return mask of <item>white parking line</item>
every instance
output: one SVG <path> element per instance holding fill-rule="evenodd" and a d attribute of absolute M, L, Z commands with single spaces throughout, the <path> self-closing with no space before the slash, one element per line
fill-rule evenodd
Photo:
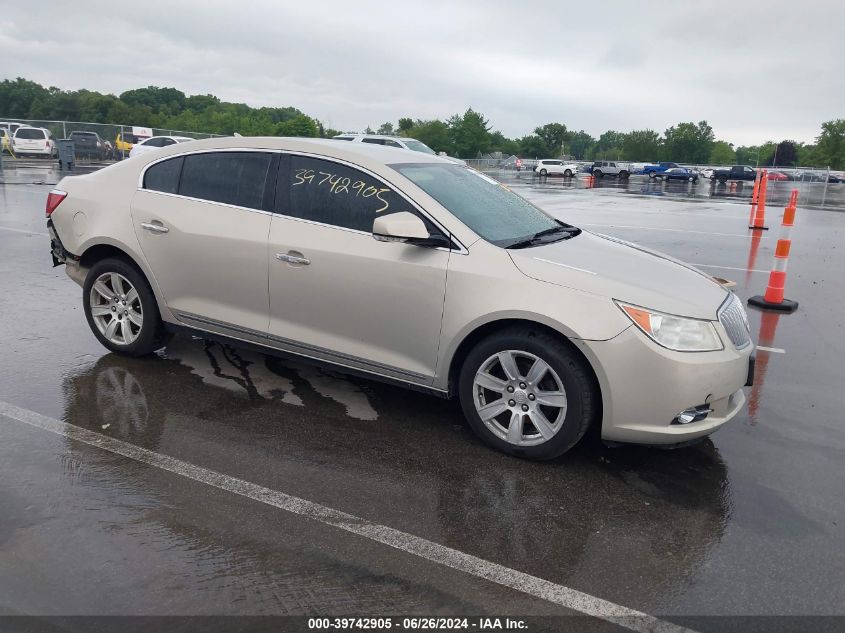
<path fill-rule="evenodd" d="M 49 236 L 47 233 L 14 228 L 10 227 L 0 226 L 0 230 L 2 230 L 30 235 L 36 235 L 48 237 Z"/>
<path fill-rule="evenodd" d="M 64 437 L 90 445 L 225 491 L 263 503 L 389 546 L 401 551 L 593 617 L 643 633 L 691 633 L 690 629 L 538 577 L 527 574 L 407 533 L 304 499 L 296 497 L 158 453 L 0 401 L 0 415 Z"/>
<path fill-rule="evenodd" d="M 577 223 L 586 226 L 608 227 L 647 230 L 685 233 L 720 236 L 748 238 L 748 234 L 734 234 L 711 232 L 690 230 L 686 229 L 674 229 L 658 227 L 635 226 L 631 225 L 607 224 L 583 223 Z M 768 239 L 768 236 L 762 236 L 762 239 Z"/>
<path fill-rule="evenodd" d="M 762 351 L 776 353 L 784 354 L 786 353 L 785 349 L 762 346 L 758 345 L 755 349 Z"/>

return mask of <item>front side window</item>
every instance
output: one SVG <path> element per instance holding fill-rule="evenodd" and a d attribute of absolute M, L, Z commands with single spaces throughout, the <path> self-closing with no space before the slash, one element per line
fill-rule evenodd
<path fill-rule="evenodd" d="M 394 169 L 418 186 L 477 234 L 488 241 L 501 246 L 505 246 L 545 230 L 560 227 L 561 223 L 496 181 L 473 170 L 459 165 L 430 164 L 403 164 L 391 165 Z"/>
<path fill-rule="evenodd" d="M 289 193 L 286 209 L 282 195 L 277 194 L 277 210 L 286 215 L 330 225 L 362 231 L 371 232 L 376 217 L 399 211 L 411 211 L 410 205 L 398 194 L 383 182 L 354 168 L 327 160 L 291 155 L 288 185 Z"/>
<path fill-rule="evenodd" d="M 385 140 L 384 139 L 368 137 L 363 139 L 362 138 L 362 142 L 366 143 L 383 145 L 385 144 Z"/>
<path fill-rule="evenodd" d="M 185 196 L 221 203 L 256 209 L 262 209 L 267 178 L 272 155 L 266 152 L 211 152 L 187 155 L 184 160 L 178 193 Z"/>
<path fill-rule="evenodd" d="M 179 179 L 183 163 L 183 157 L 178 157 L 157 163 L 148 168 L 144 176 L 144 187 L 145 189 L 174 194 L 178 192 Z"/>

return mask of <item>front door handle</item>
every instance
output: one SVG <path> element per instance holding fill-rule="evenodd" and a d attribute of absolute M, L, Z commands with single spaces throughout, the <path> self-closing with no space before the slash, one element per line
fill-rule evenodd
<path fill-rule="evenodd" d="M 309 259 L 303 256 L 290 253 L 286 254 L 281 253 L 277 253 L 276 256 L 277 259 L 284 262 L 297 265 L 308 265 L 311 263 Z"/>
<path fill-rule="evenodd" d="M 154 223 L 141 223 L 141 227 L 151 232 L 158 233 L 168 233 L 170 229 L 159 223 Z"/>

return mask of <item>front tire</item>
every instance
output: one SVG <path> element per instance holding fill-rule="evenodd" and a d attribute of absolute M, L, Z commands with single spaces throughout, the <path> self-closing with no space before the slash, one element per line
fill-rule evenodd
<path fill-rule="evenodd" d="M 539 171 L 539 175 L 542 177 L 546 177 L 548 173 L 546 169 L 542 169 Z"/>
<path fill-rule="evenodd" d="M 95 263 L 89 271 L 83 287 L 83 306 L 88 324 L 95 336 L 103 346 L 115 353 L 135 357 L 147 355 L 161 347 L 163 342 L 163 327 L 154 295 L 145 277 L 131 264 L 120 258 L 108 258 Z"/>
<path fill-rule="evenodd" d="M 593 173 L 594 176 L 598 178 L 600 178 L 603 176 L 603 172 L 600 170 L 594 170 Z"/>
<path fill-rule="evenodd" d="M 567 178 L 571 178 L 573 174 L 574 173 L 570 170 L 569 169 L 565 170 L 563 175 Z"/>
<path fill-rule="evenodd" d="M 463 411 L 473 431 L 486 443 L 508 454 L 535 460 L 547 460 L 560 456 L 574 446 L 583 436 L 592 422 L 599 418 L 600 394 L 586 361 L 561 338 L 529 326 L 510 328 L 494 334 L 480 342 L 465 359 L 459 377 L 459 395 Z"/>

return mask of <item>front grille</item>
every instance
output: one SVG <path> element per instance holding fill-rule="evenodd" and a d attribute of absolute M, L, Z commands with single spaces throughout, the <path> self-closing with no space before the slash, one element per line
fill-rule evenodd
<path fill-rule="evenodd" d="M 729 297 L 723 305 L 719 312 L 719 320 L 725 329 L 732 343 L 737 349 L 741 349 L 747 346 L 751 343 L 750 334 L 750 329 L 746 315 L 740 299 L 735 294 L 731 293 Z"/>

